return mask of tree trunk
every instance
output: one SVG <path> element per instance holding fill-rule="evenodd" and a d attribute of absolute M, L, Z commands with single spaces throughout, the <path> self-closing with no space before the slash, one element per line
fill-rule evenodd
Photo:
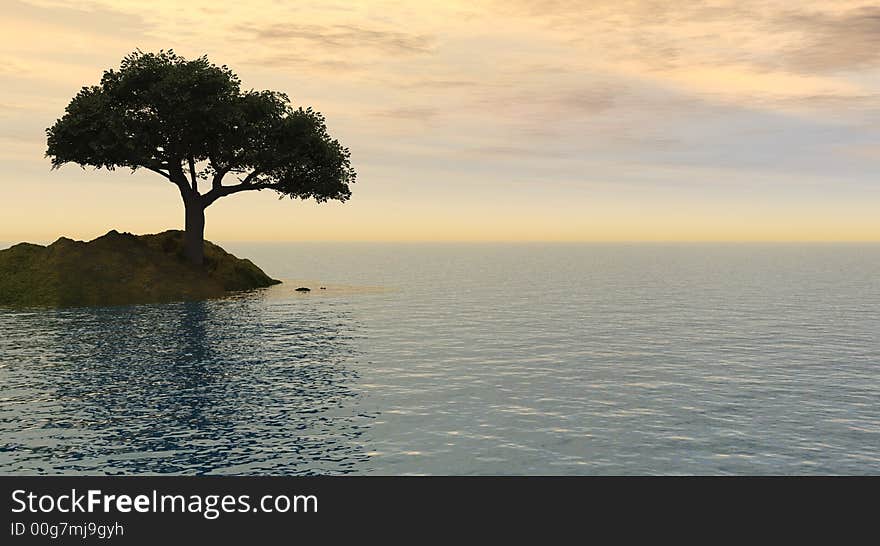
<path fill-rule="evenodd" d="M 190 263 L 197 265 L 202 265 L 204 257 L 204 245 L 205 207 L 198 199 L 185 199 L 185 224 L 184 247 L 184 253 Z"/>

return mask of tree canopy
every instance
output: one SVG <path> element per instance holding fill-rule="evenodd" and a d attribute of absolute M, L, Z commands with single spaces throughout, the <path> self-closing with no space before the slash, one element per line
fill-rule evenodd
<path fill-rule="evenodd" d="M 351 195 L 350 186 L 357 176 L 351 165 L 349 150 L 328 135 L 324 117 L 310 108 L 294 108 L 286 94 L 272 91 L 242 91 L 239 79 L 229 68 L 211 63 L 205 55 L 190 61 L 169 50 L 156 53 L 134 52 L 123 59 L 119 69 L 105 71 L 99 85 L 83 87 L 66 108 L 65 114 L 47 130 L 47 153 L 55 169 L 67 163 L 112 170 L 116 168 L 149 169 L 176 184 L 185 198 L 206 207 L 218 198 L 242 191 L 269 189 L 291 198 L 346 201 Z M 236 183 L 227 185 L 222 182 L 228 174 L 237 178 Z M 208 190 L 202 194 L 198 186 L 204 181 Z"/>

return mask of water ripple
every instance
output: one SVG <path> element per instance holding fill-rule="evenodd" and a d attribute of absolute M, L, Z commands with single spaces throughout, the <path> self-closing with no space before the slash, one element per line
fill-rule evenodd
<path fill-rule="evenodd" d="M 462 474 L 751 474 L 880 474 L 880 247 L 873 245 L 297 245 L 229 245 L 236 254 L 249 256 L 275 276 L 299 280 L 256 293 L 211 302 L 93 309 L 0 311 L 0 469 L 3 473 Z M 329 287 L 303 296 L 290 289 L 300 285 Z"/>

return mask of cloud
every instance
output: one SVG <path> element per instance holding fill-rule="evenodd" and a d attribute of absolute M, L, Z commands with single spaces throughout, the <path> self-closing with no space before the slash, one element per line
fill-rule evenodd
<path fill-rule="evenodd" d="M 867 160 L 873 162 L 880 160 L 880 145 L 874 144 L 857 143 L 857 144 L 842 145 L 834 146 L 833 151 L 846 157 L 862 160 Z"/>
<path fill-rule="evenodd" d="M 9 76 L 21 76 L 30 72 L 30 67 L 23 63 L 10 59 L 0 58 L 0 75 Z"/>
<path fill-rule="evenodd" d="M 112 5 L 102 5 L 91 2 L 77 2 L 75 7 L 71 7 L 72 2 L 26 1 L 4 0 L 3 10 L 4 18 L 8 18 L 9 28 L 3 30 L 16 32 L 13 20 L 20 25 L 35 27 L 30 29 L 44 39 L 59 38 L 44 31 L 64 29 L 75 30 L 79 36 L 87 35 L 118 40 L 122 39 L 130 41 L 143 38 L 148 31 L 154 27 L 139 14 L 128 11 L 114 9 Z"/>
<path fill-rule="evenodd" d="M 880 7 L 866 6 L 847 0 L 832 3 L 807 0 L 798 3 L 748 0 L 687 2 L 646 0 L 580 2 L 564 0 L 515 0 L 495 5 L 514 17 L 527 18 L 565 40 L 585 56 L 586 62 L 627 77 L 649 80 L 665 86 L 724 101 L 738 101 L 751 107 L 764 107 L 781 104 L 784 99 L 819 96 L 859 97 L 865 94 L 864 84 L 839 72 L 867 69 L 880 66 Z"/>
<path fill-rule="evenodd" d="M 880 65 L 880 7 L 870 6 L 851 10 L 841 13 L 803 12 L 786 13 L 777 20 L 780 27 L 794 30 L 802 35 L 800 42 L 787 49 L 784 59 L 789 67 L 800 70 L 811 71 L 826 71 L 849 70 Z"/>
<path fill-rule="evenodd" d="M 507 127 L 520 135 L 532 137 L 554 137 L 560 134 L 564 126 L 597 116 L 610 111 L 624 94 L 622 89 L 605 85 L 589 86 L 559 89 L 541 85 L 526 89 L 503 85 L 484 87 L 467 99 L 463 109 L 480 118 L 488 117 L 495 120 L 495 124 Z"/>
<path fill-rule="evenodd" d="M 532 147 L 496 145 L 494 146 L 487 146 L 477 147 L 467 150 L 470 155 L 477 158 L 489 156 L 490 157 L 500 157 L 506 160 L 517 159 L 525 159 L 564 158 L 569 155 L 559 150 L 551 149 L 551 150 Z"/>
<path fill-rule="evenodd" d="M 852 113 L 880 112 L 880 93 L 869 93 L 865 94 L 846 95 L 826 94 L 807 95 L 789 99 L 786 103 L 791 106 L 800 107 L 810 110 L 821 110 L 840 115 Z"/>
<path fill-rule="evenodd" d="M 397 108 L 386 109 L 373 112 L 371 116 L 375 117 L 396 120 L 427 122 L 433 119 L 440 113 L 440 109 L 429 107 L 399 107 Z"/>
<path fill-rule="evenodd" d="M 287 43 L 296 42 L 325 50 L 358 50 L 367 48 L 389 54 L 400 55 L 426 54 L 432 51 L 433 39 L 429 36 L 384 29 L 370 28 L 354 24 L 312 25 L 290 24 L 285 23 L 264 25 L 252 24 L 239 25 L 235 30 L 246 35 L 248 40 L 255 40 L 263 43 Z"/>
<path fill-rule="evenodd" d="M 471 88 L 480 85 L 480 82 L 474 79 L 457 79 L 427 78 L 409 79 L 397 82 L 398 87 L 413 89 L 413 88 L 436 89 L 450 89 Z"/>
<path fill-rule="evenodd" d="M 265 55 L 261 57 L 246 59 L 239 62 L 244 65 L 248 64 L 269 67 L 297 68 L 320 72 L 327 74 L 335 74 L 339 75 L 365 69 L 365 64 L 341 59 L 334 59 L 321 56 L 310 55 L 306 53 L 287 53 Z"/>

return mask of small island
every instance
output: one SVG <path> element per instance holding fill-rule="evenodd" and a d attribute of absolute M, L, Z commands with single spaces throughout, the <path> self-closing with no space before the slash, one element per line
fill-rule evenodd
<path fill-rule="evenodd" d="M 175 230 L 147 235 L 136 235 L 112 231 L 87 243 L 61 237 L 49 246 L 21 243 L 0 251 L 0 306 L 42 306 L 59 307 L 169 302 L 221 297 L 235 291 L 266 287 L 281 283 L 267 275 L 249 260 L 237 258 L 211 242 L 205 241 L 203 265 L 197 266 L 190 263 L 184 251 L 184 232 Z"/>
<path fill-rule="evenodd" d="M 106 70 L 98 85 L 83 87 L 68 105 L 63 116 L 47 129 L 47 152 L 54 170 L 70 163 L 84 168 L 145 170 L 170 183 L 183 200 L 185 230 L 138 236 L 113 230 L 89 243 L 62 238 L 47 246 L 21 243 L 0 252 L 0 306 L 78 306 L 147 303 L 214 298 L 235 291 L 265 287 L 279 283 L 247 259 L 239 259 L 204 239 L 206 209 L 219 199 L 244 192 L 268 190 L 291 199 L 346 202 L 357 174 L 350 164 L 350 151 L 328 134 L 323 115 L 310 108 L 294 108 L 286 94 L 273 91 L 242 90 L 239 78 L 225 66 L 214 65 L 204 56 L 189 61 L 170 50 L 146 54 L 138 50 L 124 58 L 118 70 Z"/>

